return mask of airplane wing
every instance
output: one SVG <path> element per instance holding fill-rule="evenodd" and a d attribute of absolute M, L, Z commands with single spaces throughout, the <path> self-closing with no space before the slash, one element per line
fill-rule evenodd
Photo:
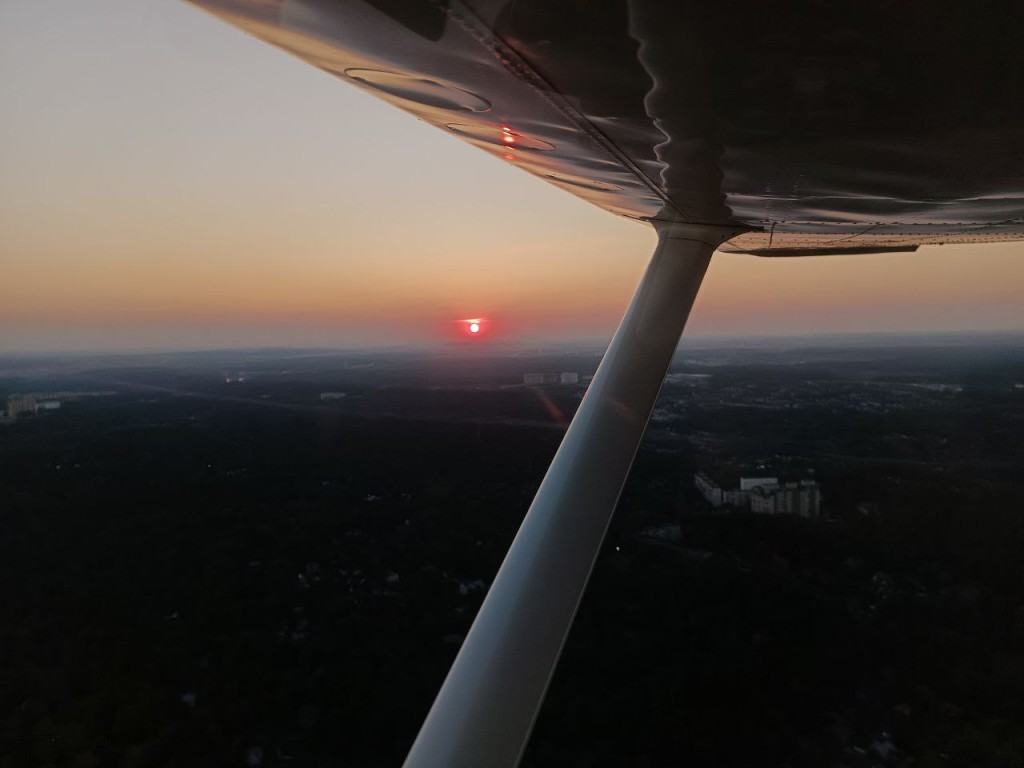
<path fill-rule="evenodd" d="M 226 21 L 540 178 L 613 213 L 637 219 L 739 224 L 747 230 L 720 249 L 773 256 L 908 250 L 924 244 L 997 242 L 1024 239 L 1024 54 L 1019 43 L 1024 11 L 1011 0 L 991 0 L 982 11 L 964 4 L 866 2 L 840 10 L 813 4 L 666 2 L 643 0 L 190 0 Z"/>
<path fill-rule="evenodd" d="M 519 761 L 697 290 L 714 249 L 779 256 L 912 250 L 923 244 L 1024 240 L 1024 6 L 1017 0 L 990 0 L 985 4 L 866 0 L 858 4 L 619 0 L 189 0 L 254 35 L 497 157 L 610 212 L 651 223 L 659 234 L 658 248 L 404 765 L 408 768 L 509 768 Z"/>

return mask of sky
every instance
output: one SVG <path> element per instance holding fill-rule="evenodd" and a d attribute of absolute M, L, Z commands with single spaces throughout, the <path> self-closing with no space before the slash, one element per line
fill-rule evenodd
<path fill-rule="evenodd" d="M 580 337 L 609 339 L 656 243 L 649 226 L 610 215 L 503 163 L 177 0 L 3 0 L 0 17 L 0 352 L 278 346 L 340 346 L 448 342 L 462 318 L 488 317 L 493 338 L 512 342 Z M 686 331 L 693 336 L 827 333 L 1024 330 L 1024 244 L 922 248 L 917 253 L 773 260 L 724 253 L 715 256 Z"/>

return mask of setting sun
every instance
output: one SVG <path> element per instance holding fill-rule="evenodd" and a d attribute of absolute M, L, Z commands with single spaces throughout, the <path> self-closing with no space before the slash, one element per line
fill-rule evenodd
<path fill-rule="evenodd" d="M 490 336 L 492 331 L 490 323 L 487 319 L 479 317 L 465 318 L 458 321 L 458 325 L 460 329 L 462 336 L 475 339 Z"/>

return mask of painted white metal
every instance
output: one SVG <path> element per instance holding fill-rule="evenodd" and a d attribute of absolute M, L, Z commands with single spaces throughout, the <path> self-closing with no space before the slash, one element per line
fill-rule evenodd
<path fill-rule="evenodd" d="M 404 764 L 405 768 L 514 768 L 521 757 L 666 372 L 714 249 L 737 231 L 680 224 L 658 224 L 659 243 L 639 287 L 566 434 L 471 629 Z"/>

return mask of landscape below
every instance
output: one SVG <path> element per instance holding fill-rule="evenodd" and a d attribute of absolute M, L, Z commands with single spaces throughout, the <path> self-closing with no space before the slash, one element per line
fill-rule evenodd
<path fill-rule="evenodd" d="M 406 753 L 599 361 L 598 351 L 432 354 L 269 350 L 110 357 L 11 357 L 0 361 L 0 405 L 16 415 L 0 427 L 0 766 L 398 766 Z M 522 765 L 526 766 L 1019 766 L 1024 758 L 1024 528 L 1020 502 L 1024 449 L 1024 362 L 1019 335 L 968 339 L 704 345 L 685 341 L 674 362 Z M 728 483 L 757 474 L 818 483 L 821 513 L 803 517 L 710 506 L 694 484 L 699 472 Z"/>

